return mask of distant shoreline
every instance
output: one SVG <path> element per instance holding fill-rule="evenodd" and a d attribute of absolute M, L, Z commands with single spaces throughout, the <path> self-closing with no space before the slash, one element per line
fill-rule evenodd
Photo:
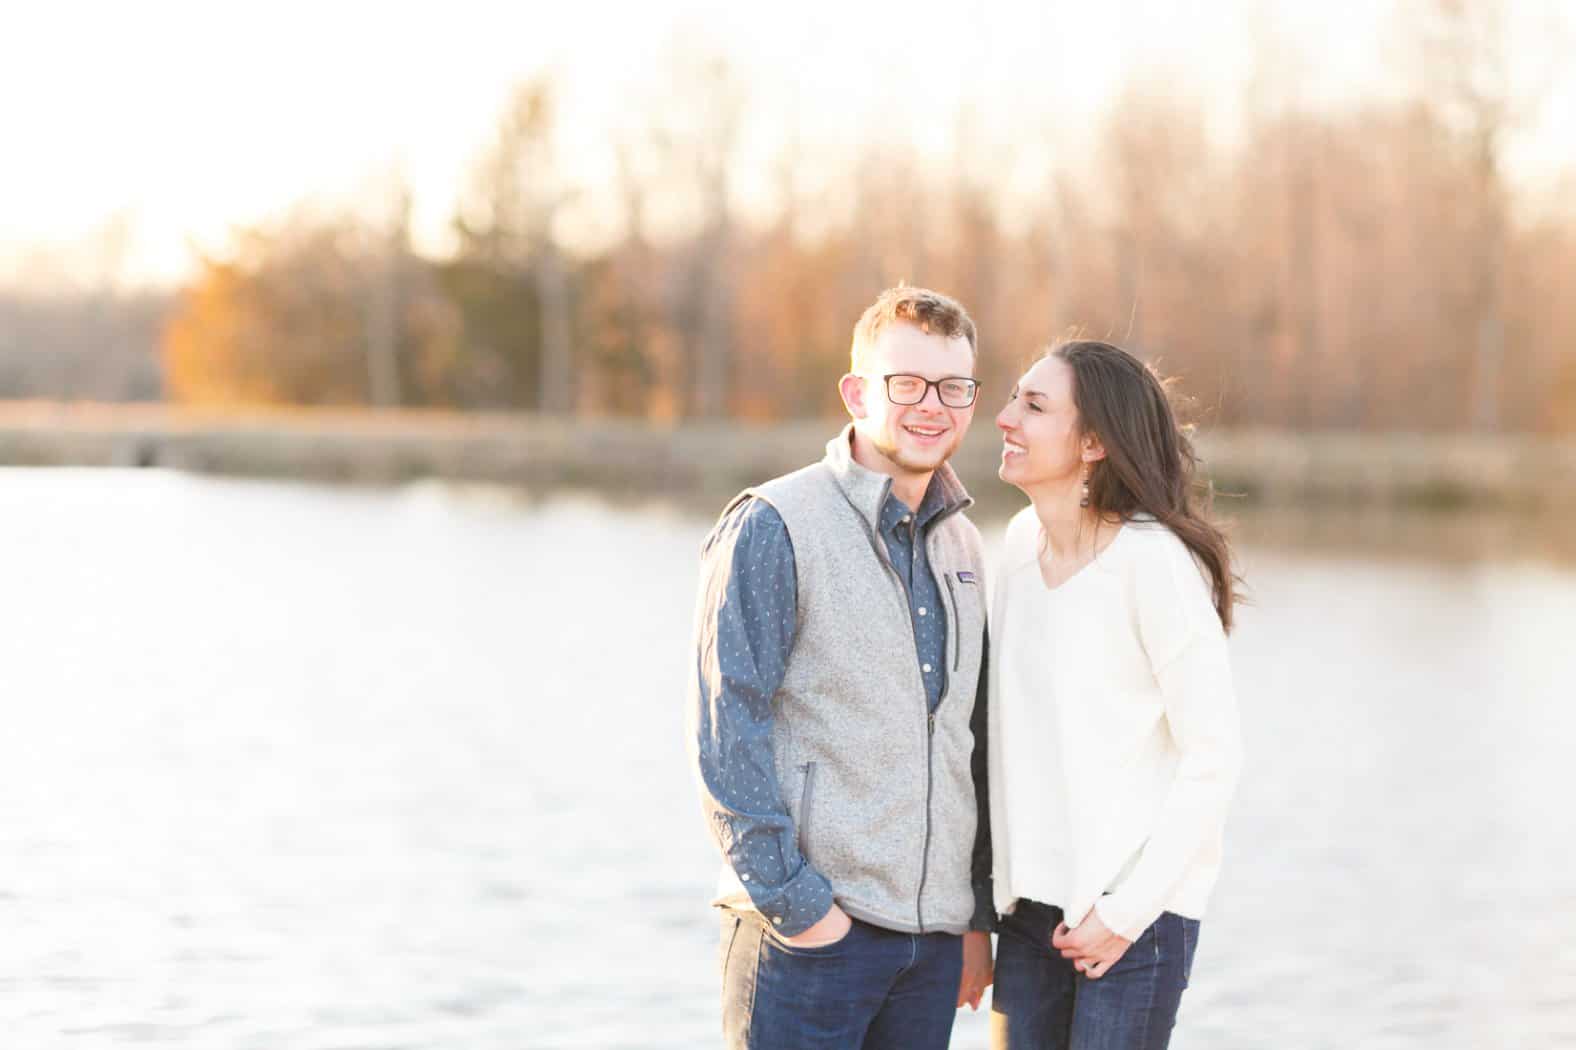
<path fill-rule="evenodd" d="M 841 422 L 831 419 L 760 425 L 735 422 L 697 422 L 669 425 L 630 420 L 554 418 L 513 414 L 465 414 L 418 410 L 288 409 L 223 412 L 159 405 L 0 402 L 0 466 L 160 467 L 210 474 L 387 484 L 419 478 L 493 482 L 535 489 L 578 488 L 638 498 L 656 496 L 717 501 L 747 485 L 814 460 Z M 1545 510 L 1576 506 L 1576 440 L 1457 434 L 1301 433 L 1257 430 L 1202 430 L 1197 439 L 1205 473 L 1235 506 L 1341 505 L 1450 511 L 1489 508 Z M 1000 447 L 988 418 L 978 418 L 953 464 L 987 501 Z"/>

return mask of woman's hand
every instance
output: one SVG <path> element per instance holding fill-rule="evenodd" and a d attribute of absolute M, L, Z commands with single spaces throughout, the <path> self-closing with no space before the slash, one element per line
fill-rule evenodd
<path fill-rule="evenodd" d="M 1101 920 L 1095 910 L 1091 909 L 1076 929 L 1069 929 L 1065 922 L 1058 925 L 1051 938 L 1052 946 L 1060 951 L 1062 957 L 1073 961 L 1075 969 L 1090 979 L 1102 977 L 1125 953 L 1132 942 L 1111 932 Z"/>

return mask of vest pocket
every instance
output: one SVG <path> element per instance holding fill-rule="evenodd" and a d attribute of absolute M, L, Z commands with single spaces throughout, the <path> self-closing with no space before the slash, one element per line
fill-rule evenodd
<path fill-rule="evenodd" d="M 951 620 L 948 631 L 954 652 L 954 658 L 952 669 L 955 672 L 959 670 L 961 661 L 961 627 L 959 611 L 959 606 L 954 579 L 954 573 L 949 571 L 944 575 L 951 608 Z"/>
<path fill-rule="evenodd" d="M 817 763 L 812 761 L 804 764 L 800 767 L 804 772 L 804 777 L 799 808 L 798 823 L 799 840 L 801 853 L 807 853 L 807 847 L 809 842 L 810 818 L 814 781 Z"/>

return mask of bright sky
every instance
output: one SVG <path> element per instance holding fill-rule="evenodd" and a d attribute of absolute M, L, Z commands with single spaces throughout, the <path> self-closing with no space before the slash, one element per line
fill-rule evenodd
<path fill-rule="evenodd" d="M 1298 92 L 1314 103 L 1394 90 L 1398 65 L 1382 4 L 1331 1 L 1219 0 L 1202 4 L 1130 0 L 862 3 L 857 0 L 796 0 L 795 4 L 574 2 L 399 5 L 342 0 L 245 5 L 147 0 L 137 4 L 59 1 L 0 17 L 0 277 L 171 283 L 190 271 L 193 248 L 222 249 L 232 226 L 268 220 L 307 198 L 329 206 L 368 200 L 396 168 L 414 189 L 418 243 L 440 252 L 467 170 L 488 141 L 512 84 L 550 70 L 563 88 L 564 152 L 576 179 L 594 187 L 610 177 L 612 135 L 659 107 L 663 57 L 680 44 L 723 52 L 740 72 L 750 97 L 745 146 L 763 159 L 790 133 L 836 147 L 888 128 L 932 151 L 946 151 L 964 106 L 985 142 L 1008 142 L 1025 133 L 1024 117 L 1076 137 L 1132 71 L 1145 72 L 1207 102 L 1212 125 L 1228 137 L 1257 64 L 1292 62 Z M 1576 165 L 1576 88 L 1567 72 L 1546 90 L 1545 112 L 1511 152 L 1516 169 L 1532 180 Z M 121 231 L 120 261 L 104 261 L 105 229 Z"/>

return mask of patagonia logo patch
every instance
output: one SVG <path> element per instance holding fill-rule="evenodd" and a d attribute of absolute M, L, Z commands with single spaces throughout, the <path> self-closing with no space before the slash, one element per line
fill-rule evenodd
<path fill-rule="evenodd" d="M 957 580 L 962 583 L 977 583 L 975 572 L 967 571 L 957 571 Z"/>

